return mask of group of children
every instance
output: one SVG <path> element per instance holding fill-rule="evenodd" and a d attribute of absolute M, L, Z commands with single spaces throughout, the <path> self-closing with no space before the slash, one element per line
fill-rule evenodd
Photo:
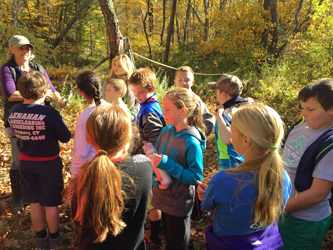
<path fill-rule="evenodd" d="M 330 191 L 333 186 L 333 175 L 329 168 L 333 150 L 333 79 L 321 79 L 303 88 L 299 94 L 304 120 L 292 129 L 283 144 L 283 123 L 279 115 L 271 107 L 254 103 L 250 104 L 240 96 L 243 87 L 241 81 L 236 76 L 224 75 L 216 82 L 207 84 L 210 89 L 215 89 L 217 98 L 220 103 L 215 114 L 216 121 L 200 98 L 190 90 L 194 82 L 194 72 L 190 67 L 184 66 L 177 69 L 174 82 L 177 87 L 165 93 L 161 108 L 154 92 L 156 87 L 156 75 L 148 68 L 141 68 L 132 72 L 127 55 L 120 55 L 113 60 L 111 72 L 104 85 L 106 102 L 101 98 L 101 82 L 97 74 L 92 71 L 82 71 L 75 77 L 78 91 L 85 99 L 89 107 L 78 117 L 74 138 L 73 161 L 71 168 L 70 206 L 74 220 L 80 228 L 79 249 L 146 249 L 144 237 L 144 224 L 149 206 L 151 240 L 147 246 L 151 249 L 161 249 L 160 222 L 162 218 L 166 250 L 182 249 L 195 249 L 190 234 L 191 214 L 198 197 L 204 210 L 214 210 L 214 225 L 206 230 L 207 249 L 280 249 L 321 249 L 322 241 L 329 227 L 331 211 L 329 205 Z M 59 245 L 64 236 L 59 230 L 59 216 L 57 208 L 60 204 L 63 185 L 61 176 L 62 170 L 58 141 L 67 142 L 70 138 L 70 134 L 59 113 L 51 107 L 42 106 L 48 84 L 40 73 L 31 71 L 26 73 L 20 78 L 18 88 L 25 101 L 13 107 L 8 120 L 19 140 L 20 166 L 25 201 L 31 203 L 31 220 L 37 235 L 36 249 L 45 249 L 48 241 L 51 249 Z M 203 154 L 207 137 L 214 127 L 218 161 L 221 171 L 213 176 L 207 185 L 202 183 L 203 171 Z M 161 185 L 161 180 L 152 169 L 165 170 L 172 177 L 172 183 L 167 186 Z M 143 155 L 143 141 L 154 144 L 157 152 L 151 159 Z M 49 230 L 44 225 L 44 206 Z M 139 103 L 140 107 L 136 117 L 132 115 Z"/>

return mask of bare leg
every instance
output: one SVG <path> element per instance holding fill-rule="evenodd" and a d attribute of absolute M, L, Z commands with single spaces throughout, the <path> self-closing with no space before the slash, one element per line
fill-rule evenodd
<path fill-rule="evenodd" d="M 149 216 L 151 221 L 157 221 L 161 219 L 161 211 L 157 209 L 151 209 L 153 210 L 149 210 Z"/>
<path fill-rule="evenodd" d="M 56 206 L 54 207 L 45 207 L 46 217 L 46 219 L 50 233 L 55 233 L 59 231 L 59 214 L 58 207 Z"/>
<path fill-rule="evenodd" d="M 45 228 L 44 213 L 44 207 L 40 206 L 39 203 L 32 203 L 31 206 L 31 213 L 30 211 L 31 219 L 32 223 L 35 231 L 38 232 L 44 229 Z"/>

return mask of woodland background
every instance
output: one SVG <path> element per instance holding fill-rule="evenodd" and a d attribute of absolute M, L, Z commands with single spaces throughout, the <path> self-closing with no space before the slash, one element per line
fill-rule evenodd
<path fill-rule="evenodd" d="M 36 48 L 33 52 L 36 61 L 45 68 L 56 88 L 65 98 L 74 87 L 74 77 L 78 70 L 92 68 L 107 57 L 112 57 L 117 53 L 114 49 L 116 34 L 129 38 L 133 52 L 173 67 L 184 65 L 190 66 L 198 73 L 219 74 L 217 75 L 195 75 L 195 85 L 193 89 L 207 104 L 212 112 L 217 103 L 215 93 L 207 89 L 206 82 L 217 80 L 222 73 L 233 72 L 244 82 L 243 96 L 251 97 L 276 109 L 283 119 L 287 129 L 301 116 L 296 93 L 306 84 L 316 79 L 333 76 L 333 17 L 333 2 L 328 0 L 289 1 L 285 0 L 133 0 L 46 0 L 0 0 L 0 66 L 7 61 L 8 40 L 13 35 L 19 34 L 27 37 Z M 11 158 L 9 142 L 0 130 L 0 249 L 31 249 L 35 240 L 29 217 L 29 206 L 24 214 L 14 215 L 10 214 L 10 185 L 8 175 Z M 135 56 L 136 67 L 149 66 L 155 71 L 158 77 L 157 93 L 160 100 L 164 93 L 173 83 L 174 71 Z M 76 117 L 85 109 L 84 100 L 75 94 L 68 106 L 61 112 L 68 126 L 74 133 Z M 75 232 L 68 212 L 68 208 L 66 204 L 61 207 L 62 229 L 69 237 L 62 249 L 75 248 L 76 243 Z M 213 134 L 208 138 L 207 149 L 204 154 L 205 160 L 205 181 L 209 180 L 212 174 L 217 171 Z M 61 145 L 61 154 L 65 166 L 64 179 L 68 183 L 73 144 L 71 139 L 70 143 Z M 204 224 L 194 224 L 191 232 L 196 244 L 196 249 L 204 249 L 204 229 L 210 222 L 206 219 Z M 109 72 L 110 62 L 105 62 L 95 69 L 103 80 Z M 324 249 L 332 249 L 332 228 L 325 239 Z M 110 25 L 110 14 L 106 10 L 113 12 L 114 24 Z M 0 106 L 5 101 L 1 93 Z"/>

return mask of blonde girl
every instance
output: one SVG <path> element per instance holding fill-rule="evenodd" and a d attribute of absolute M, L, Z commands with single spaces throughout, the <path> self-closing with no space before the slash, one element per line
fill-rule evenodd
<path fill-rule="evenodd" d="M 278 249 L 283 246 L 282 239 L 276 222 L 289 197 L 291 189 L 291 183 L 287 173 L 283 168 L 279 152 L 281 141 L 283 137 L 283 123 L 279 115 L 270 107 L 260 104 L 244 104 L 233 115 L 233 122 L 231 128 L 231 139 L 237 154 L 244 155 L 245 162 L 234 169 L 221 171 L 213 176 L 208 185 L 201 184 L 198 190 L 199 199 L 204 198 L 201 207 L 206 210 L 212 210 L 216 205 L 216 210 L 213 225 L 206 230 L 206 237 L 207 249 L 257 249 Z"/>
<path fill-rule="evenodd" d="M 82 227 L 79 238 L 79 249 L 145 249 L 144 238 L 144 223 L 147 211 L 147 207 L 152 185 L 151 181 L 152 167 L 148 158 L 143 155 L 129 156 L 127 151 L 133 135 L 131 126 L 131 122 L 126 113 L 120 107 L 113 105 L 106 105 L 95 108 L 90 115 L 87 124 L 87 132 L 86 139 L 95 149 L 97 154 L 91 161 L 84 165 L 79 175 L 77 185 L 77 200 L 73 199 L 72 208 L 76 214 L 74 220 L 79 223 Z"/>
<path fill-rule="evenodd" d="M 127 91 L 123 99 L 124 102 L 130 110 L 134 107 L 135 102 L 135 98 L 130 87 L 129 87 L 127 82 L 133 72 L 133 67 L 132 63 L 130 59 L 127 55 L 123 54 L 119 54 L 121 55 L 118 55 L 112 60 L 110 73 L 109 74 L 107 78 L 110 79 L 121 79 L 125 81 L 127 86 Z M 106 86 L 106 82 L 103 86 L 103 98 L 105 99 Z"/>
<path fill-rule="evenodd" d="M 153 194 L 151 203 L 153 207 L 162 211 L 163 226 L 166 242 L 165 250 L 183 250 L 194 249 L 190 234 L 190 216 L 192 211 L 195 195 L 194 186 L 198 180 L 201 181 L 203 174 L 203 160 L 202 153 L 205 148 L 206 139 L 204 135 L 205 127 L 202 120 L 201 109 L 192 92 L 184 88 L 178 88 L 168 91 L 165 95 L 163 101 L 163 112 L 167 125 L 161 132 L 156 144 L 158 155 L 154 155 L 153 160 L 153 165 L 168 172 L 172 176 L 173 184 L 166 189 L 160 185 L 159 180 L 153 172 Z"/>

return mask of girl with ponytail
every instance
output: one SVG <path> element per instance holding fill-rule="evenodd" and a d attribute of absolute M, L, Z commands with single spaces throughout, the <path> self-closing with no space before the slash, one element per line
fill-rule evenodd
<path fill-rule="evenodd" d="M 145 249 L 144 236 L 144 223 L 147 211 L 148 202 L 151 190 L 151 182 L 152 168 L 150 160 L 144 155 L 129 156 L 127 151 L 133 136 L 130 120 L 125 112 L 120 107 L 113 105 L 106 105 L 95 108 L 90 115 L 87 121 L 86 127 L 87 131 L 86 138 L 87 142 L 96 150 L 97 154 L 92 160 L 83 166 L 78 178 L 76 192 L 77 199 L 72 200 L 72 210 L 75 214 L 74 219 L 81 227 L 79 239 L 79 249 Z"/>
<path fill-rule="evenodd" d="M 288 175 L 284 169 L 279 151 L 283 134 L 283 123 L 279 115 L 271 108 L 261 104 L 244 104 L 233 115 L 233 122 L 231 128 L 231 139 L 237 154 L 243 155 L 245 159 L 244 163 L 233 169 L 223 170 L 213 176 L 208 185 L 199 183 L 198 194 L 202 202 L 201 207 L 206 210 L 211 210 L 216 207 L 213 226 L 206 229 L 206 239 L 207 249 L 235 249 L 236 245 L 240 249 L 278 249 L 284 245 L 276 222 L 287 202 L 291 189 L 291 183 Z"/>
<path fill-rule="evenodd" d="M 193 250 L 194 246 L 190 234 L 190 218 L 194 202 L 196 180 L 202 180 L 203 172 L 203 158 L 202 153 L 206 146 L 206 139 L 204 135 L 205 129 L 202 118 L 201 108 L 197 102 L 194 95 L 191 91 L 184 88 L 175 88 L 166 93 L 163 100 L 163 115 L 168 126 L 164 127 L 161 132 L 155 146 L 159 155 L 154 155 L 152 161 L 153 165 L 168 172 L 171 176 L 173 181 L 171 185 L 165 186 L 160 185 L 160 179 L 153 173 L 153 193 L 151 203 L 153 207 L 162 211 L 163 228 L 166 241 L 165 250 Z"/>
<path fill-rule="evenodd" d="M 87 109 L 83 113 L 78 116 L 75 129 L 74 142 L 73 155 L 73 159 L 72 164 L 70 169 L 71 173 L 71 179 L 77 177 L 81 169 L 82 165 L 91 160 L 96 154 L 96 152 L 92 146 L 86 143 L 85 139 L 86 131 L 86 123 L 88 118 L 90 114 L 96 106 L 108 104 L 109 103 L 100 98 L 101 82 L 99 76 L 95 72 L 90 70 L 86 70 L 81 72 L 77 74 L 76 79 L 77 89 L 79 94 L 84 97 L 88 105 Z"/>

